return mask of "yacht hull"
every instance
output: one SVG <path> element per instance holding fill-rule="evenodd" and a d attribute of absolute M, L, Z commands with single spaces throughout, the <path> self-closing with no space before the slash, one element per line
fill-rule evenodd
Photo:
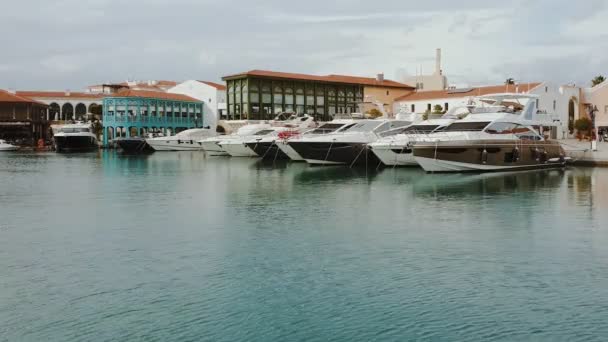
<path fill-rule="evenodd" d="M 419 166 L 415 159 L 411 147 L 403 146 L 371 146 L 371 150 L 374 154 L 384 165 L 389 166 Z"/>
<path fill-rule="evenodd" d="M 360 166 L 371 165 L 376 166 L 380 161 L 370 150 L 365 143 L 348 143 L 338 142 L 334 143 L 324 142 L 298 142 L 290 142 L 289 144 L 308 164 L 323 165 L 356 165 Z"/>
<path fill-rule="evenodd" d="M 272 160 L 277 160 L 279 159 L 284 160 L 289 158 L 278 146 L 275 142 L 251 142 L 246 145 L 259 156 L 263 159 Z"/>
<path fill-rule="evenodd" d="M 281 150 L 290 160 L 295 161 L 306 161 L 290 146 L 289 146 L 288 142 L 282 141 L 277 144 L 277 145 Z"/>
<path fill-rule="evenodd" d="M 213 141 L 207 141 L 199 142 L 199 144 L 204 151 L 208 154 L 214 156 L 229 156 L 229 154 L 224 151 L 218 144 L 218 143 L 217 139 Z"/>
<path fill-rule="evenodd" d="M 55 147 L 57 152 L 90 152 L 98 150 L 99 147 L 96 138 L 89 136 L 55 136 L 54 139 Z"/>
<path fill-rule="evenodd" d="M 559 143 L 550 141 L 532 142 L 467 141 L 469 142 L 440 142 L 436 144 L 415 144 L 413 154 L 417 163 L 427 172 L 487 172 L 527 170 L 551 168 L 556 168 L 565 166 L 564 152 Z"/>
<path fill-rule="evenodd" d="M 226 153 L 233 157 L 258 157 L 257 153 L 250 149 L 245 143 L 241 142 L 236 142 L 222 143 L 220 142 L 219 144 Z"/>
<path fill-rule="evenodd" d="M 156 151 L 201 151 L 201 146 L 193 140 L 162 140 L 146 139 L 146 142 Z"/>
<path fill-rule="evenodd" d="M 17 146 L 13 146 L 12 145 L 8 146 L 0 146 L 0 152 L 5 151 L 15 151 L 19 148 Z"/>
<path fill-rule="evenodd" d="M 120 139 L 115 140 L 116 143 L 121 150 L 125 154 L 149 154 L 154 152 L 155 150 L 147 143 L 145 139 L 141 138 L 126 138 Z"/>

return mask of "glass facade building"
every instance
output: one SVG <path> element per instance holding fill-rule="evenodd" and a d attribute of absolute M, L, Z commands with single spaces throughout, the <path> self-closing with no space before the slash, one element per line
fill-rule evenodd
<path fill-rule="evenodd" d="M 279 77 L 243 74 L 239 75 L 223 77 L 227 84 L 227 115 L 222 119 L 239 119 L 262 120 L 270 119 L 282 112 L 293 112 L 310 114 L 321 120 L 329 120 L 337 114 L 348 114 L 359 111 L 358 104 L 363 102 L 364 96 L 364 85 L 356 83 L 340 82 L 331 81 L 328 77 L 319 76 L 318 79 L 292 77 Z"/>

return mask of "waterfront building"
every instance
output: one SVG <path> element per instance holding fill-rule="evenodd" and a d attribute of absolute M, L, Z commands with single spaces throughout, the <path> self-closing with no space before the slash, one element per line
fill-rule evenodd
<path fill-rule="evenodd" d="M 195 80 L 188 80 L 168 89 L 168 92 L 186 95 L 196 99 L 204 103 L 204 121 L 206 126 L 215 127 L 220 119 L 226 119 L 226 86 L 215 82 Z"/>
<path fill-rule="evenodd" d="M 583 102 L 587 116 L 590 117 L 591 111 L 597 109 L 595 113 L 595 127 L 599 129 L 608 129 L 608 80 L 593 87 L 585 89 Z"/>
<path fill-rule="evenodd" d="M 124 90 L 103 98 L 103 140 L 104 146 L 111 140 L 117 137 L 142 136 L 149 131 L 160 132 L 166 135 L 173 134 L 186 129 L 202 127 L 204 123 L 203 116 L 203 102 L 186 95 L 154 91 Z"/>
<path fill-rule="evenodd" d="M 381 73 L 375 78 L 334 75 L 322 76 L 259 70 L 250 71 L 223 77 L 227 84 L 227 119 L 270 119 L 280 112 L 289 111 L 314 115 L 323 120 L 328 120 L 337 114 L 348 114 L 360 111 L 358 107 L 365 100 L 383 102 L 388 112 L 391 112 L 394 98 L 413 92 L 415 88 L 409 85 L 385 79 Z"/>
<path fill-rule="evenodd" d="M 47 119 L 48 107 L 47 105 L 38 101 L 4 90 L 0 90 L 0 139 L 4 139 L 12 141 L 17 140 L 24 140 L 32 143 L 36 140 L 41 138 L 46 139 L 49 131 L 49 123 Z"/>
<path fill-rule="evenodd" d="M 108 83 L 93 85 L 87 87 L 87 93 L 94 93 L 111 94 L 127 89 L 135 90 L 154 91 L 158 91 L 165 92 L 178 84 L 178 82 L 166 80 L 154 80 L 140 81 L 134 80 L 132 81 L 128 81 L 117 83 Z"/>
<path fill-rule="evenodd" d="M 101 119 L 102 111 L 102 105 L 103 95 L 99 94 L 94 94 L 82 92 L 60 91 L 17 91 L 15 94 L 26 97 L 45 104 L 49 106 L 47 120 L 54 121 L 77 120 Z"/>
<path fill-rule="evenodd" d="M 462 88 L 452 88 L 444 90 L 428 91 L 418 91 L 395 99 L 394 111 L 407 111 L 420 114 L 427 113 L 434 113 L 436 108 L 442 107 L 440 112 L 444 112 L 455 106 L 465 105 L 472 97 L 498 93 L 517 93 L 534 94 L 539 96 L 537 107 L 541 110 L 554 115 L 561 124 L 555 138 L 563 139 L 573 137 L 574 133 L 572 128 L 575 120 L 579 118 L 581 110 L 581 89 L 573 86 L 558 86 L 543 82 L 534 82 L 530 83 Z"/>

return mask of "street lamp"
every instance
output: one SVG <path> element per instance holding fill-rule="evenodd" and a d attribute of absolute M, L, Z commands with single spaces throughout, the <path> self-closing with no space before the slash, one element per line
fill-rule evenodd
<path fill-rule="evenodd" d="M 599 137 L 599 135 L 597 131 L 596 132 L 595 120 L 596 116 L 596 112 L 598 112 L 598 108 L 595 104 L 590 111 L 591 123 L 592 132 L 595 133 L 595 137 L 591 142 L 591 150 L 593 151 L 597 151 L 597 141 Z"/>

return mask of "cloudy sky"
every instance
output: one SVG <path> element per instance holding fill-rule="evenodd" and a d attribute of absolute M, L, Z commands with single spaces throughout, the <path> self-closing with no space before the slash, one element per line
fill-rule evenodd
<path fill-rule="evenodd" d="M 521 81 L 586 82 L 595 75 L 608 72 L 608 30 L 604 24 L 608 14 L 608 0 L 457 0 L 393 0 L 377 1 L 315 0 L 299 1 L 269 0 L 242 1 L 173 0 L 21 0 L 4 3 L 0 12 L 0 88 L 78 90 L 90 84 L 113 81 L 159 79 L 177 80 L 202 79 L 217 81 L 224 75 L 255 69 L 321 74 L 346 74 L 370 76 L 383 71 L 388 79 L 404 73 L 413 75 L 420 66 L 424 72 L 431 72 L 434 66 L 434 50 L 440 46 L 443 50 L 443 68 L 451 83 L 475 85 L 501 83 L 509 76 Z"/>

